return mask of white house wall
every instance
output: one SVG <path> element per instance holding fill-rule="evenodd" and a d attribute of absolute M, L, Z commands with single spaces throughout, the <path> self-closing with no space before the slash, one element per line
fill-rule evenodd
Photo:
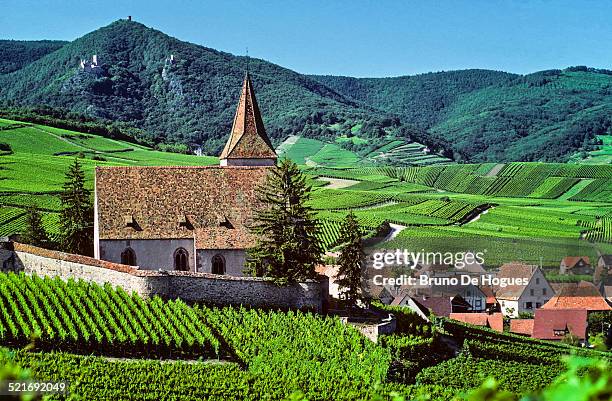
<path fill-rule="evenodd" d="M 554 296 L 554 291 L 548 282 L 540 269 L 537 269 L 532 276 L 530 281 L 521 295 L 519 299 L 518 312 L 527 312 L 534 313 L 538 305 L 541 307 Z M 532 309 L 526 309 L 525 304 L 529 302 L 532 302 Z M 533 290 L 534 295 L 531 295 L 531 290 Z M 545 295 L 543 290 L 547 293 Z"/>

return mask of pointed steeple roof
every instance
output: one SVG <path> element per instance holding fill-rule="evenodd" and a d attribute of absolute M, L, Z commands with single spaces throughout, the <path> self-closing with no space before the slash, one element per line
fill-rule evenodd
<path fill-rule="evenodd" d="M 229 139 L 220 155 L 220 159 L 276 159 L 277 156 L 271 143 L 266 133 L 256 99 L 249 73 L 247 72 L 244 79 L 242 90 Z"/>

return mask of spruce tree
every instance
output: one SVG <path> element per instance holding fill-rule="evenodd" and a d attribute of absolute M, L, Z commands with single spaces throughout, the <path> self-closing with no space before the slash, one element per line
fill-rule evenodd
<path fill-rule="evenodd" d="M 85 175 L 77 158 L 74 162 L 75 163 L 71 164 L 66 174 L 61 197 L 62 208 L 60 225 L 61 229 L 60 244 L 61 249 L 65 252 L 91 256 L 93 253 L 93 208 L 91 200 L 91 191 L 85 188 Z"/>
<path fill-rule="evenodd" d="M 341 245 L 340 250 L 340 254 L 337 260 L 339 268 L 336 281 L 340 289 L 340 296 L 348 301 L 351 306 L 355 306 L 358 301 L 363 301 L 367 298 L 364 293 L 365 283 L 365 254 L 362 241 L 362 232 L 358 222 L 352 210 L 347 216 L 340 229 L 340 237 L 338 241 Z"/>
<path fill-rule="evenodd" d="M 248 251 L 247 273 L 259 276 L 272 277 L 279 284 L 304 280 L 315 277 L 315 266 L 320 263 L 323 251 L 317 235 L 319 230 L 314 211 L 306 204 L 310 197 L 311 187 L 306 184 L 305 178 L 295 163 L 284 158 L 276 168 L 271 169 L 265 182 L 258 190 L 258 198 L 262 205 L 255 213 L 251 230 L 257 239 L 256 245 Z"/>
<path fill-rule="evenodd" d="M 36 209 L 32 207 L 27 209 L 26 222 L 26 229 L 21 235 L 20 240 L 24 243 L 39 247 L 48 246 L 50 241 L 42 222 L 42 214 Z"/>

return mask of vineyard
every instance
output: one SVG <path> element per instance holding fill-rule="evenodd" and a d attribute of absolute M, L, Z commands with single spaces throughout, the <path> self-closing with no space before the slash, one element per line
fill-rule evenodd
<path fill-rule="evenodd" d="M 317 185 L 312 197 L 312 206 L 318 211 L 321 219 L 340 220 L 351 209 L 361 221 L 367 221 L 373 225 L 386 222 L 407 226 L 392 242 L 383 246 L 459 252 L 468 249 L 487 249 L 486 264 L 494 267 L 512 260 L 522 260 L 556 267 L 564 256 L 576 254 L 597 257 L 597 252 L 612 253 L 611 239 L 612 191 L 612 166 L 554 164 L 550 163 L 511 163 L 505 164 L 486 163 L 467 165 L 438 165 L 426 167 L 381 167 L 341 168 L 317 167 L 304 170 L 314 181 L 318 177 L 330 177 L 358 182 L 340 190 Z"/>
<path fill-rule="evenodd" d="M 58 346 L 73 351 L 121 356 L 132 355 L 146 355 L 151 352 L 155 355 L 166 356 L 218 357 L 220 353 L 220 344 L 206 325 L 202 325 L 194 311 L 179 300 L 164 303 L 157 297 L 148 303 L 135 295 L 130 295 L 121 289 L 114 290 L 108 286 L 101 287 L 80 281 L 63 282 L 59 279 L 32 277 L 10 273 L 0 275 L 0 342 L 13 345 L 25 345 L 33 338 L 37 338 L 37 345 L 42 349 L 51 349 Z"/>
<path fill-rule="evenodd" d="M 212 308 L 202 305 L 188 306 L 179 301 L 145 300 L 121 290 L 79 282 L 12 274 L 0 274 L 0 340 L 4 346 L 19 347 L 35 338 L 34 350 L 0 354 L 0 360 L 30 368 L 35 378 L 42 380 L 69 380 L 73 392 L 89 400 L 120 399 L 128 393 L 135 400 L 167 399 L 184 400 L 196 397 L 214 400 L 284 399 L 298 390 L 311 400 L 343 400 L 368 399 L 394 391 L 407 397 L 419 397 L 427 394 L 437 400 L 450 401 L 461 390 L 477 387 L 487 375 L 495 376 L 504 388 L 518 394 L 523 394 L 550 383 L 561 371 L 560 356 L 570 353 L 610 359 L 606 354 L 497 332 L 448 320 L 434 325 L 423 321 L 415 314 L 402 308 L 378 306 L 397 316 L 397 331 L 392 335 L 382 336 L 378 345 L 365 338 L 354 328 L 341 322 L 338 318 L 294 311 L 285 312 L 226 307 Z M 461 356 L 455 357 L 444 341 L 440 341 L 440 332 L 463 348 Z M 158 361 L 158 357 L 171 357 L 171 361 Z"/>

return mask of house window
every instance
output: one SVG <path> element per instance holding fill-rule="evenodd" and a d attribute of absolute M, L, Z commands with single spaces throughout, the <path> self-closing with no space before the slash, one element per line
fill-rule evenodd
<path fill-rule="evenodd" d="M 567 330 L 563 330 L 555 329 L 553 331 L 554 336 L 558 336 L 561 337 L 566 335 L 567 334 Z"/>
<path fill-rule="evenodd" d="M 526 302 L 525 305 L 525 309 L 533 309 L 533 303 L 531 302 Z"/>
<path fill-rule="evenodd" d="M 121 254 L 121 263 L 125 265 L 134 266 L 136 266 L 136 255 L 133 249 L 129 247 L 128 246 Z"/>
<path fill-rule="evenodd" d="M 542 290 L 542 295 L 547 295 L 547 290 L 548 289 L 544 288 Z"/>
<path fill-rule="evenodd" d="M 540 283 L 540 278 L 538 277 L 536 277 L 535 283 L 538 284 Z"/>
<path fill-rule="evenodd" d="M 530 289 L 530 296 L 534 296 L 535 294 L 535 293 L 534 289 Z"/>
<path fill-rule="evenodd" d="M 189 255 L 187 251 L 183 248 L 179 248 L 175 251 L 174 256 L 174 266 L 175 270 L 182 271 L 189 271 Z"/>
<path fill-rule="evenodd" d="M 212 259 L 212 273 L 215 274 L 221 274 L 219 275 L 225 274 L 225 261 L 223 257 L 221 255 L 217 254 Z"/>
<path fill-rule="evenodd" d="M 480 308 L 482 307 L 482 303 L 481 299 L 476 299 L 475 302 L 475 308 Z"/>
<path fill-rule="evenodd" d="M 540 302 L 536 302 L 536 308 L 540 308 L 542 305 Z"/>

